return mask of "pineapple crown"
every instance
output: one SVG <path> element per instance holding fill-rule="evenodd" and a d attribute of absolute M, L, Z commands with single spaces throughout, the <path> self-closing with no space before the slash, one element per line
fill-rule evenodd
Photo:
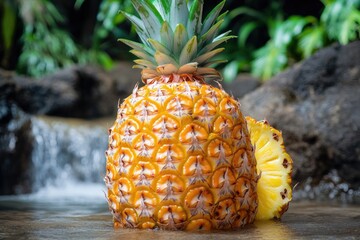
<path fill-rule="evenodd" d="M 203 20 L 203 6 L 204 0 L 146 0 L 142 1 L 136 0 L 130 0 L 138 13 L 139 17 L 125 12 L 122 13 L 133 23 L 141 41 L 140 43 L 124 39 L 118 39 L 133 49 L 130 52 L 140 59 L 135 60 L 134 68 L 142 68 L 142 80 L 147 84 L 159 80 L 160 75 L 163 81 L 170 81 L 170 78 L 165 76 L 180 75 L 190 75 L 197 76 L 197 80 L 202 80 L 206 77 L 220 77 L 219 73 L 214 69 L 209 67 L 213 63 L 225 62 L 222 60 L 213 60 L 215 56 L 224 50 L 224 48 L 217 48 L 220 44 L 235 36 L 229 36 L 230 30 L 219 35 L 219 29 L 224 20 L 226 13 L 220 14 L 226 0 L 221 1 Z M 171 76 L 171 81 L 175 80 Z"/>

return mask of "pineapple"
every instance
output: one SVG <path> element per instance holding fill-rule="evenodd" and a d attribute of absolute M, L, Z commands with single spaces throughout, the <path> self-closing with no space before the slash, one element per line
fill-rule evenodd
<path fill-rule="evenodd" d="M 131 52 L 138 57 L 135 67 L 142 69 L 142 81 L 146 84 L 140 88 L 135 86 L 132 94 L 119 105 L 116 121 L 109 131 L 109 147 L 106 153 L 106 173 L 105 180 L 108 191 L 107 196 L 115 227 L 181 230 L 200 230 L 237 228 L 253 222 L 255 218 L 264 219 L 279 217 L 284 212 L 291 197 L 289 174 L 291 170 L 291 159 L 283 150 L 281 136 L 277 131 L 259 122 L 244 118 L 240 109 L 240 104 L 220 87 L 216 88 L 205 83 L 207 78 L 220 79 L 219 72 L 208 66 L 221 60 L 214 60 L 214 56 L 223 51 L 218 45 L 233 37 L 228 32 L 217 34 L 225 14 L 219 15 L 225 1 L 220 2 L 202 21 L 203 0 L 168 0 L 131 0 L 140 17 L 124 13 L 127 18 L 133 23 L 142 43 L 119 39 L 132 48 Z M 277 134 L 277 141 L 272 138 L 263 138 L 263 130 L 267 136 L 273 132 Z M 287 168 L 280 161 L 280 157 L 287 159 Z M 257 166 L 255 157 L 263 158 L 258 160 L 261 164 Z M 269 146 L 263 141 L 269 141 Z"/>

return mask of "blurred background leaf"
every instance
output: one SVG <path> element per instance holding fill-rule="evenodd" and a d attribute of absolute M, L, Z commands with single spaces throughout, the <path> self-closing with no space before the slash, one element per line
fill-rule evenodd
<path fill-rule="evenodd" d="M 338 41 L 342 44 L 346 44 L 351 41 L 356 39 L 359 37 L 360 25 L 360 10 L 359 12 L 360 4 L 360 0 L 323 0 L 325 7 L 323 12 L 321 16 L 321 20 L 325 27 L 326 27 L 329 39 L 333 40 Z"/>
<path fill-rule="evenodd" d="M 310 56 L 317 50 L 335 42 L 342 44 L 346 44 L 360 38 L 360 0 L 332 0 L 312 1 L 313 5 L 320 4 L 317 14 L 310 15 L 306 12 L 299 15 L 287 12 L 285 2 L 279 0 L 275 1 L 266 1 L 263 7 L 258 10 L 250 8 L 251 4 L 233 9 L 229 14 L 225 22 L 226 30 L 236 23 L 232 30 L 237 32 L 238 40 L 236 44 L 230 43 L 229 51 L 225 53 L 231 59 L 236 59 L 224 67 L 224 74 L 225 81 L 231 81 L 239 72 L 250 72 L 255 76 L 259 77 L 264 80 L 267 80 L 287 67 Z M 310 8 L 312 3 L 307 3 Z M 260 0 L 255 2 L 264 2 Z M 250 64 L 243 64 L 247 62 Z"/>
<path fill-rule="evenodd" d="M 125 37 L 136 41 L 137 37 L 132 26 L 119 11 L 134 12 L 130 0 L 0 0 L 1 37 L 0 52 L 0 67 L 11 70 L 15 70 L 19 73 L 38 77 L 55 71 L 73 64 L 98 64 L 107 69 L 111 69 L 115 61 L 132 59 L 127 47 L 117 42 L 116 39 Z M 336 42 L 343 44 L 359 39 L 360 25 L 360 0 L 295 0 L 291 1 L 273 0 L 227 0 L 224 10 L 229 10 L 222 27 L 222 31 L 232 30 L 233 34 L 237 35 L 237 40 L 228 40 L 226 50 L 221 56 L 228 63 L 217 63 L 216 67 L 222 70 L 225 81 L 231 82 L 241 72 L 251 73 L 265 81 L 274 75 L 295 63 L 310 56 L 319 49 Z M 209 11 L 217 5 L 218 1 L 207 1 L 205 12 Z"/>
<path fill-rule="evenodd" d="M 2 33 L 5 49 L 9 49 L 11 48 L 12 40 L 15 28 L 16 16 L 16 14 L 14 10 L 10 5 L 8 1 L 4 2 L 3 18 L 2 25 Z"/>
<path fill-rule="evenodd" d="M 53 72 L 59 69 L 75 64 L 98 64 L 106 69 L 110 69 L 113 65 L 113 59 L 118 58 L 119 51 L 112 51 L 114 45 L 118 44 L 116 39 L 124 36 L 134 38 L 135 35 L 131 28 L 130 24 L 124 24 L 124 28 L 119 26 L 125 22 L 125 17 L 118 13 L 120 9 L 125 9 L 128 11 L 132 11 L 130 0 L 123 1 L 113 0 L 96 0 L 92 1 L 78 0 L 64 2 L 52 0 L 18 0 L 12 1 L 8 0 L 4 0 L 0 2 L 1 18 L 1 38 L 4 43 L 0 49 L 1 67 L 8 69 L 15 69 L 18 73 L 36 77 Z M 91 29 L 86 32 L 91 34 L 76 37 L 80 34 L 77 30 L 83 28 L 89 28 L 89 26 L 81 26 L 77 29 L 74 28 L 73 23 L 69 17 L 68 14 L 76 15 L 91 4 L 97 8 L 94 24 L 90 24 L 84 19 L 74 25 L 90 25 Z M 16 36 L 14 35 L 17 28 L 15 25 L 16 21 L 20 22 L 22 32 Z M 14 54 L 18 53 L 14 64 L 9 63 Z M 15 42 L 19 50 L 12 49 Z"/>

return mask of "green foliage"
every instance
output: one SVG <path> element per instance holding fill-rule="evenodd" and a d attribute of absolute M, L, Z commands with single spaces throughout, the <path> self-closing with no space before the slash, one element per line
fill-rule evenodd
<path fill-rule="evenodd" d="M 238 33 L 238 41 L 237 46 L 242 53 L 244 53 L 242 57 L 236 56 L 234 61 L 225 66 L 224 73 L 225 80 L 233 79 L 239 71 L 251 71 L 253 75 L 257 76 L 265 80 L 271 77 L 281 71 L 292 63 L 308 57 L 317 50 L 335 41 L 342 44 L 346 44 L 354 40 L 359 39 L 360 29 L 360 0 L 323 0 L 324 7 L 320 19 L 313 16 L 291 16 L 285 19 L 282 14 L 281 5 L 273 5 L 279 9 L 273 8 L 272 12 L 276 12 L 275 16 L 266 12 L 260 12 L 244 7 L 237 8 L 230 12 L 229 17 L 226 21 L 230 22 L 240 15 L 245 15 L 248 17 Z M 269 40 L 264 45 L 252 48 L 248 38 L 259 29 L 265 27 L 268 31 Z M 243 63 L 246 61 L 251 62 L 250 66 Z"/>
<path fill-rule="evenodd" d="M 342 44 L 346 44 L 351 41 L 359 38 L 360 26 L 360 10 L 359 12 L 360 4 L 360 0 L 322 0 L 325 6 L 325 8 L 321 16 L 321 21 L 325 27 L 327 31 L 328 36 L 330 40 L 336 40 Z"/>
<path fill-rule="evenodd" d="M 122 23 L 126 20 L 125 16 L 123 14 L 119 14 L 120 9 L 121 10 L 129 12 L 132 12 L 133 10 L 130 0 L 121 0 L 123 1 L 115 0 L 103 0 L 100 5 L 100 9 L 97 15 L 97 22 L 94 31 L 94 36 L 93 47 L 98 48 L 100 43 L 105 41 L 109 36 L 109 35 L 113 34 L 118 37 L 128 35 L 130 34 L 117 26 Z"/>
<path fill-rule="evenodd" d="M 7 49 L 11 48 L 13 35 L 14 34 L 16 18 L 16 14 L 15 12 L 8 1 L 5 1 L 3 5 L 3 10 L 2 33 L 5 49 Z"/>
<path fill-rule="evenodd" d="M 224 66 L 223 72 L 224 80 L 228 82 L 232 81 L 240 71 L 249 72 L 254 68 L 254 52 L 259 51 L 256 55 L 259 57 L 261 53 L 265 53 L 269 48 L 270 44 L 266 47 L 264 42 L 262 45 L 256 45 L 251 42 L 251 38 L 255 36 L 264 29 L 267 29 L 268 35 L 273 36 L 275 31 L 275 26 L 282 21 L 283 17 L 281 9 L 281 2 L 277 1 L 273 1 L 261 12 L 254 9 L 249 6 L 242 6 L 231 10 L 225 19 L 224 28 L 232 28 L 237 34 L 237 42 L 235 46 L 229 41 L 226 54 L 228 59 L 235 59 Z M 265 63 L 272 59 L 267 60 L 263 58 L 258 60 L 258 63 Z M 260 50 L 263 45 L 264 49 L 260 51 Z M 273 55 L 277 55 L 273 51 Z M 234 27 L 231 26 L 235 23 Z"/>
<path fill-rule="evenodd" d="M 129 34 L 117 26 L 125 21 L 125 17 L 119 13 L 119 9 L 126 9 L 131 12 L 131 4 L 130 0 L 102 0 L 97 16 L 97 20 L 91 36 L 91 46 L 86 48 L 77 43 L 71 35 L 64 27 L 67 23 L 66 17 L 57 9 L 52 0 L 17 0 L 15 4 L 12 0 L 5 0 L 0 6 L 4 13 L 0 19 L 2 26 L 2 35 L 5 53 L 1 64 L 5 66 L 10 53 L 12 45 L 17 41 L 21 41 L 22 49 L 18 60 L 17 71 L 24 74 L 37 77 L 49 73 L 53 72 L 58 69 L 74 64 L 97 63 L 109 70 L 113 65 L 113 61 L 107 52 L 109 40 Z M 24 27 L 21 39 L 14 39 L 15 22 L 18 18 L 22 22 Z M 86 0 L 76 0 L 73 8 L 79 10 Z"/>
<path fill-rule="evenodd" d="M 117 0 L 103 0 L 100 5 L 99 11 L 97 15 L 97 21 L 95 25 L 92 37 L 92 44 L 91 48 L 86 50 L 84 48 L 79 57 L 80 57 L 78 62 L 83 63 L 97 63 L 106 69 L 111 69 L 113 66 L 113 61 L 111 57 L 104 49 L 106 49 L 107 40 L 111 34 L 119 37 L 129 34 L 125 32 L 117 26 L 125 21 L 125 17 L 121 14 L 119 14 L 119 9 L 129 9 L 130 12 L 132 10 L 130 0 L 121 1 Z M 74 7 L 79 7 L 85 0 L 77 0 Z"/>
<path fill-rule="evenodd" d="M 326 42 L 325 38 L 326 34 L 324 26 L 316 24 L 313 24 L 313 26 L 305 29 L 299 36 L 299 41 L 298 45 L 300 52 L 302 52 L 304 58 L 307 58 L 311 56 L 316 50 L 321 48 L 325 46 Z"/>
<path fill-rule="evenodd" d="M 295 38 L 302 32 L 304 28 L 309 22 L 309 18 L 306 18 L 298 16 L 292 16 L 284 21 L 277 21 L 273 28 L 269 34 L 271 38 L 266 44 L 266 45 L 255 51 L 254 56 L 256 57 L 252 63 L 252 72 L 255 76 L 259 76 L 263 79 L 268 79 L 272 76 L 278 73 L 286 67 L 289 61 L 289 55 L 291 54 L 290 45 Z"/>
<path fill-rule="evenodd" d="M 334 42 L 345 44 L 360 38 L 360 0 L 320 0 L 323 4 L 323 9 L 320 17 L 308 16 L 287 16 L 283 9 L 284 1 L 279 0 L 267 1 L 261 1 L 243 0 L 244 6 L 233 8 L 224 19 L 223 30 L 232 29 L 237 36 L 237 41 L 229 41 L 227 49 L 222 58 L 231 60 L 225 65 L 220 65 L 224 70 L 225 81 L 229 81 L 235 78 L 238 72 L 251 72 L 265 80 L 292 64 L 310 56 L 317 50 Z M 133 28 L 128 32 L 128 21 L 125 21 L 126 15 L 117 13 L 119 10 L 132 14 L 134 10 L 130 0 L 102 0 L 97 14 L 96 23 L 86 48 L 67 31 L 66 26 L 70 24 L 64 14 L 54 5 L 53 0 L 0 0 L 0 18 L 1 34 L 0 38 L 1 66 L 5 67 L 9 66 L 10 58 L 13 58 L 14 48 L 21 45 L 21 54 L 18 60 L 17 70 L 26 75 L 39 76 L 74 63 L 97 63 L 108 69 L 113 66 L 113 58 L 122 48 L 113 48 L 114 39 L 125 37 L 134 40 L 135 33 Z M 168 0 L 146 0 L 147 4 L 152 3 L 160 13 L 169 7 Z M 79 10 L 88 1 L 82 0 L 73 0 L 75 10 Z M 230 4 L 235 7 L 238 0 L 227 0 L 225 7 Z M 17 36 L 20 26 L 24 26 L 21 38 Z M 166 29 L 162 29 L 162 38 L 168 37 Z M 194 20 L 194 27 L 199 16 L 190 15 Z M 194 4 L 193 0 L 185 0 L 188 5 Z M 209 0 L 208 5 L 217 5 Z M 261 10 L 254 10 L 265 4 Z M 127 23 L 126 28 L 119 26 Z M 216 7 L 211 10 L 216 12 Z"/>
<path fill-rule="evenodd" d="M 63 22 L 64 20 L 62 16 L 56 8 L 50 1 L 44 0 L 27 1 L 23 0 L 20 5 L 20 9 L 21 17 L 25 25 L 24 31 L 22 36 L 23 48 L 18 63 L 18 71 L 33 76 L 38 76 L 55 71 L 56 69 L 67 66 L 79 60 L 78 58 L 80 50 L 76 44 L 71 38 L 67 32 L 57 28 L 57 24 Z"/>

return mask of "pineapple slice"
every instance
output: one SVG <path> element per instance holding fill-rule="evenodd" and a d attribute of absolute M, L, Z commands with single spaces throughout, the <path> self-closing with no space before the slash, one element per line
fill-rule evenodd
<path fill-rule="evenodd" d="M 292 197 L 291 180 L 292 164 L 292 160 L 288 153 L 286 152 L 283 143 L 282 133 L 270 126 L 267 121 L 257 121 L 250 117 L 246 117 L 251 141 L 255 149 L 255 157 L 257 161 L 257 171 L 260 176 L 257 186 L 258 200 L 259 200 L 258 211 L 256 217 L 257 220 L 263 220 L 275 218 L 278 220 L 287 209 Z"/>

